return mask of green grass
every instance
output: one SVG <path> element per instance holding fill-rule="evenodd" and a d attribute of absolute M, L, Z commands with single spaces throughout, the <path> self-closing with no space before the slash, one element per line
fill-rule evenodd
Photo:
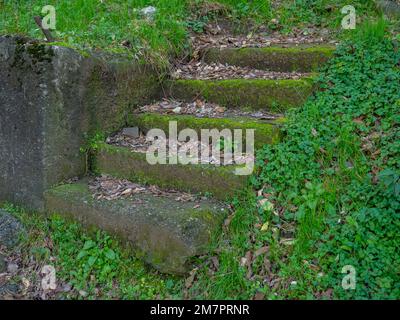
<path fill-rule="evenodd" d="M 348 1 L 316 0 L 288 0 L 282 1 L 282 5 L 277 7 L 267 0 L 221 0 L 217 1 L 197 0 L 123 0 L 102 1 L 96 0 L 38 0 L 34 1 L 26 0 L 17 1 L 7 0 L 0 0 L 0 34 L 22 34 L 42 39 L 43 35 L 34 22 L 33 17 L 41 14 L 42 7 L 49 4 L 54 5 L 56 9 L 57 25 L 54 34 L 58 40 L 66 45 L 85 50 L 91 48 L 98 48 L 118 52 L 127 52 L 136 56 L 164 65 L 172 58 L 183 56 L 189 52 L 189 31 L 202 32 L 205 24 L 217 16 L 232 20 L 236 23 L 252 21 L 255 26 L 268 26 L 286 33 L 295 28 L 304 28 L 311 25 L 319 27 L 327 27 L 339 32 L 340 22 L 343 16 L 339 11 Z M 351 2 L 356 8 L 360 20 L 368 14 L 373 13 L 373 0 L 356 0 Z M 140 9 L 150 5 L 156 6 L 158 10 L 153 21 L 146 20 L 139 13 Z M 279 19 L 278 25 L 269 23 L 273 17 Z M 128 41 L 131 48 L 123 46 Z"/>
<path fill-rule="evenodd" d="M 37 38 L 44 37 L 33 21 L 33 16 L 41 14 L 41 10 L 44 5 L 50 4 L 55 6 L 56 10 L 57 25 L 54 34 L 60 40 L 69 44 L 83 48 L 97 48 L 121 51 L 129 51 L 120 44 L 124 41 L 129 41 L 133 48 L 133 53 L 139 56 L 145 54 L 154 59 L 166 59 L 167 56 L 179 54 L 187 45 L 187 33 L 183 23 L 185 15 L 186 1 L 174 0 L 148 1 L 144 0 L 126 0 L 105 1 L 101 2 L 97 0 L 60 0 L 56 1 L 40 0 L 36 1 L 24 0 L 18 2 L 5 0 L 0 2 L 0 33 L 21 33 Z M 159 8 L 154 21 L 149 21 L 141 17 L 137 10 L 152 4 Z"/>
<path fill-rule="evenodd" d="M 365 19 L 370 19 L 376 15 L 376 9 L 374 0 L 355 0 L 351 1 L 345 0 L 338 0 L 334 1 L 328 0 L 283 0 L 281 5 L 276 12 L 276 18 L 278 18 L 283 31 L 288 31 L 295 27 L 300 27 L 313 26 L 319 28 L 329 28 L 334 30 L 338 33 L 341 32 L 341 22 L 344 16 L 341 12 L 342 8 L 347 5 L 352 5 L 356 10 L 358 24 Z"/>

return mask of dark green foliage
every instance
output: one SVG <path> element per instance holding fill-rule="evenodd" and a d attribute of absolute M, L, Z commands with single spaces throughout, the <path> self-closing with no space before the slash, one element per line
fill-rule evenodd
<path fill-rule="evenodd" d="M 285 129 L 287 140 L 276 146 L 267 146 L 259 155 L 259 176 L 253 180 L 256 187 L 269 186 L 278 201 L 285 209 L 284 217 L 274 223 L 297 221 L 297 240 L 291 261 L 308 260 L 318 261 L 318 265 L 325 276 L 321 277 L 317 289 L 322 291 L 332 287 L 337 298 L 400 298 L 400 199 L 399 195 L 400 185 L 399 177 L 400 169 L 400 108 L 400 74 L 399 63 L 400 55 L 391 42 L 378 36 L 381 41 L 352 43 L 345 43 L 339 48 L 335 57 L 321 75 L 318 82 L 321 91 L 300 110 L 292 112 Z M 341 288 L 342 268 L 346 265 L 353 265 L 357 272 L 357 289 L 346 291 Z M 295 214 L 289 210 L 293 205 L 297 209 Z M 314 290 L 309 286 L 308 291 Z"/>

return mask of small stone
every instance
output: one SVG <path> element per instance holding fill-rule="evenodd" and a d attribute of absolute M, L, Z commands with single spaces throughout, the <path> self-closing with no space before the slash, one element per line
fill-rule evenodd
<path fill-rule="evenodd" d="M 62 289 L 62 291 L 68 293 L 66 292 L 70 292 L 72 288 L 70 284 L 69 285 L 68 283 L 64 285 Z"/>
<path fill-rule="evenodd" d="M 0 244 L 10 248 L 14 247 L 18 242 L 20 234 L 24 231 L 22 224 L 14 217 L 4 210 L 0 209 Z"/>
<path fill-rule="evenodd" d="M 172 110 L 175 114 L 177 114 L 181 113 L 182 109 L 181 107 L 176 107 L 176 108 Z"/>
<path fill-rule="evenodd" d="M 9 265 L 8 263 L 7 269 L 8 273 L 14 274 L 17 273 L 18 269 L 19 269 L 18 265 L 14 263 L 10 263 Z"/>
<path fill-rule="evenodd" d="M 147 19 L 151 20 L 153 19 L 155 14 L 157 10 L 155 7 L 151 6 L 148 6 L 140 10 L 140 14 L 144 16 Z"/>
<path fill-rule="evenodd" d="M 122 132 L 122 135 L 127 136 L 133 138 L 138 138 L 140 135 L 139 128 L 137 127 L 131 127 L 127 128 L 124 128 Z"/>
<path fill-rule="evenodd" d="M 85 297 L 89 296 L 87 295 L 89 294 L 85 291 L 84 290 L 80 290 L 79 292 L 80 296 Z"/>

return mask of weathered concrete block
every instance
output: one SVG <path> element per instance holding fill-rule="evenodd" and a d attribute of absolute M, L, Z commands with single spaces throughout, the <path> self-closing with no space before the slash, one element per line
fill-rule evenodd
<path fill-rule="evenodd" d="M 181 202 L 169 197 L 160 197 L 149 194 L 135 194 L 128 198 L 112 200 L 94 199 L 85 179 L 75 184 L 61 185 L 45 192 L 47 212 L 54 212 L 79 221 L 87 227 L 97 227 L 131 242 L 143 255 L 143 259 L 162 272 L 169 273 L 183 273 L 189 270 L 188 259 L 193 256 L 207 253 L 207 246 L 215 229 L 219 227 L 226 213 L 226 209 L 215 202 L 208 200 L 196 201 L 196 208 L 193 202 Z"/>
<path fill-rule="evenodd" d="M 313 92 L 313 79 L 308 77 L 297 80 L 275 80 L 251 79 L 202 80 L 192 79 L 171 80 L 166 82 L 166 89 L 170 97 L 190 102 L 197 98 L 202 98 L 206 101 L 216 103 L 227 108 L 244 108 L 254 110 L 265 110 L 271 112 L 283 112 L 290 108 L 301 106 Z"/>
<path fill-rule="evenodd" d="M 24 227 L 22 225 L 17 219 L 4 210 L 0 209 L 0 245 L 10 248 L 14 247 L 18 242 L 20 236 L 25 233 Z"/>
<path fill-rule="evenodd" d="M 0 38 L 0 201 L 9 201 L 35 209 L 43 209 L 43 191 L 66 179 L 84 174 L 86 169 L 85 156 L 80 152 L 80 148 L 90 134 L 98 130 L 110 132 L 124 126 L 125 118 L 132 108 L 137 104 L 152 100 L 159 92 L 157 77 L 155 71 L 122 57 L 84 56 L 69 48 L 58 46 L 51 46 L 24 38 L 5 36 Z"/>

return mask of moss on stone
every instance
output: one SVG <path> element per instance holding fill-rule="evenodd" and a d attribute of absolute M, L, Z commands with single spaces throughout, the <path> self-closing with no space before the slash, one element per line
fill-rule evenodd
<path fill-rule="evenodd" d="M 255 148 L 260 148 L 265 144 L 273 144 L 279 142 L 280 135 L 279 130 L 283 119 L 279 119 L 271 121 L 260 120 L 256 120 L 253 118 L 239 117 L 225 118 L 200 118 L 188 115 L 164 115 L 153 113 L 146 113 L 142 114 L 136 114 L 129 117 L 128 123 L 133 126 L 137 126 L 145 132 L 155 128 L 161 129 L 168 134 L 170 121 L 176 121 L 177 123 L 178 132 L 187 128 L 194 129 L 199 135 L 202 128 L 203 129 L 215 129 L 222 130 L 227 128 L 232 130 L 237 129 L 255 129 Z M 243 132 L 243 143 L 245 143 L 245 132 Z"/>
<path fill-rule="evenodd" d="M 132 113 L 137 106 L 144 103 L 148 103 L 159 98 L 161 90 L 159 79 L 156 71 L 149 66 L 141 66 L 134 63 L 125 61 L 108 63 L 97 59 L 91 73 L 90 77 L 87 82 L 84 103 L 90 116 L 90 125 L 89 134 L 93 134 L 99 131 L 109 134 L 114 131 L 118 130 L 126 124 L 128 115 Z"/>
<path fill-rule="evenodd" d="M 173 273 L 183 273 L 188 270 L 188 258 L 200 254 L 204 254 L 212 234 L 220 225 L 227 212 L 219 203 L 203 200 L 196 202 L 200 207 L 194 210 L 192 202 L 180 202 L 168 197 L 159 197 L 149 194 L 135 194 L 130 197 L 113 200 L 94 199 L 89 191 L 87 182 L 83 180 L 73 184 L 59 186 L 47 191 L 45 195 L 47 212 L 59 214 L 70 219 L 76 219 L 88 228 L 94 227 L 101 228 L 131 243 L 141 254 L 146 261 L 162 272 Z"/>
<path fill-rule="evenodd" d="M 304 78 L 300 80 L 273 80 L 251 79 L 208 80 L 179 80 L 169 81 L 166 83 L 170 97 L 192 102 L 196 97 L 201 97 L 210 102 L 217 103 L 228 108 L 247 108 L 257 110 L 261 109 L 273 112 L 283 112 L 289 108 L 301 106 L 313 91 L 313 82 L 312 78 Z"/>
<path fill-rule="evenodd" d="M 331 58 L 335 52 L 335 47 L 326 45 L 319 45 L 317 46 L 303 46 L 283 47 L 275 46 L 260 48 L 223 48 L 225 49 L 214 48 L 208 49 L 204 54 L 204 58 L 207 63 L 217 62 L 246 67 L 251 67 L 257 69 L 263 69 L 282 72 L 314 72 Z"/>
<path fill-rule="evenodd" d="M 108 174 L 118 178 L 123 178 L 148 184 L 153 184 L 163 188 L 175 189 L 187 192 L 209 194 L 211 193 L 216 199 L 226 200 L 234 195 L 234 193 L 244 187 L 247 182 L 247 177 L 235 175 L 235 166 L 196 165 L 168 164 L 160 164 L 152 165 L 147 162 L 145 153 L 132 152 L 129 148 L 112 146 L 104 143 L 99 146 L 94 162 L 96 170 L 101 173 Z"/>

